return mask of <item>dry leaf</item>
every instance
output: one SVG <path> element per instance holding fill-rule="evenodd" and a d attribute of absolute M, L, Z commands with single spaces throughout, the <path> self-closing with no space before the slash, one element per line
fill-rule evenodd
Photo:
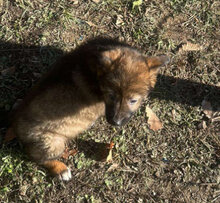
<path fill-rule="evenodd" d="M 106 159 L 106 162 L 112 161 L 112 150 L 114 146 L 114 144 L 112 141 L 107 147 L 107 149 L 109 149 L 108 155 Z"/>
<path fill-rule="evenodd" d="M 79 3 L 79 1 L 77 0 L 72 0 L 74 5 Z"/>
<path fill-rule="evenodd" d="M 154 131 L 160 130 L 163 126 L 159 119 L 153 111 L 148 107 L 146 107 L 145 111 L 148 117 L 148 124 L 150 125 L 150 129 L 152 129 Z"/>
<path fill-rule="evenodd" d="M 182 50 L 185 51 L 198 51 L 203 49 L 203 47 L 197 44 L 193 44 L 193 43 L 188 42 L 182 46 Z"/>
<path fill-rule="evenodd" d="M 112 148 L 111 150 L 110 148 L 109 153 L 106 159 L 106 162 L 108 162 L 112 161 Z"/>
<path fill-rule="evenodd" d="M 114 146 L 114 143 L 113 142 L 109 143 L 111 144 L 101 143 L 98 145 L 97 146 L 95 150 L 95 158 L 97 161 L 101 161 L 105 162 L 105 161 L 107 162 L 112 161 L 112 150 Z"/>
<path fill-rule="evenodd" d="M 93 2 L 98 3 L 102 0 L 92 0 Z"/>
<path fill-rule="evenodd" d="M 202 109 L 204 114 L 205 114 L 207 118 L 211 119 L 213 114 L 213 110 L 210 102 L 209 102 L 204 99 L 202 102 Z"/>
<path fill-rule="evenodd" d="M 92 141 L 81 141 L 79 145 L 79 151 L 83 151 L 86 157 L 89 157 L 94 160 L 104 162 L 113 160 L 112 159 L 112 150 L 114 146 L 114 144 L 113 142 L 109 143 L 105 143 Z"/>
<path fill-rule="evenodd" d="M 78 151 L 75 149 L 68 150 L 70 149 L 68 148 L 66 148 L 62 155 L 62 158 L 67 159 L 68 159 L 69 156 L 75 156 L 76 155 Z"/>

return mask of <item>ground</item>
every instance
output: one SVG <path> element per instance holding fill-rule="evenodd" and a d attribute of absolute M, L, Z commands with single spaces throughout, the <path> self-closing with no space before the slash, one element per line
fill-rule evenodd
<path fill-rule="evenodd" d="M 145 0 L 141 1 L 127 0 L 79 0 L 1 0 L 0 46 L 0 145 L 0 202 L 120 202 L 220 202 L 220 157 L 219 110 L 220 92 L 219 69 L 220 3 L 216 0 L 205 1 L 201 0 L 188 1 L 184 0 Z M 58 57 L 74 48 L 89 38 L 102 35 L 114 37 L 127 42 L 141 50 L 145 55 L 167 54 L 172 58 L 169 65 L 161 69 L 156 86 L 140 109 L 129 123 L 122 128 L 114 128 L 107 123 L 104 118 L 99 119 L 91 129 L 84 133 L 72 143 L 71 147 L 79 148 L 79 152 L 75 156 L 71 156 L 65 161 L 71 169 L 73 174 L 73 179 L 67 183 L 61 182 L 57 179 L 48 176 L 45 170 L 29 160 L 23 152 L 16 140 L 6 144 L 1 144 L 6 130 L 5 115 L 23 98 L 25 94 Z M 78 147 L 93 143 L 110 143 L 111 141 L 115 143 L 112 162 L 99 162 Z M 155 132 L 149 128 L 145 111 L 145 106 L 150 106 L 157 115 L 163 124 L 163 128 Z M 201 107 L 202 102 L 210 102 L 209 113 Z"/>

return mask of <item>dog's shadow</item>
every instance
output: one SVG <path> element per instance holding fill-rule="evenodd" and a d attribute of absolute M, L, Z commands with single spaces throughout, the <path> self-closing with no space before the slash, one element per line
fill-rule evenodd
<path fill-rule="evenodd" d="M 85 158 L 101 162 L 107 161 L 106 160 L 109 155 L 110 151 L 113 147 L 111 143 L 97 142 L 93 140 L 85 140 L 80 138 L 76 138 L 69 146 L 66 150 L 61 157 L 62 158 L 66 159 L 70 156 L 74 156 L 79 153 L 83 153 L 85 156 Z M 25 153 L 22 144 L 20 144 L 17 138 L 14 138 L 14 139 L 4 143 L 1 147 L 1 150 L 11 152 L 10 154 L 16 157 L 18 152 L 23 152 L 19 154 L 26 160 L 29 160 L 28 155 L 27 157 Z"/>
<path fill-rule="evenodd" d="M 107 158 L 113 146 L 111 146 L 111 143 L 95 142 L 97 141 L 91 140 L 84 140 L 80 138 L 77 138 L 76 140 L 76 144 L 78 153 L 82 153 L 84 154 L 86 158 L 91 159 L 97 161 L 106 161 Z"/>
<path fill-rule="evenodd" d="M 60 57 L 65 54 L 62 50 L 52 46 L 30 46 L 22 44 L 17 44 L 6 42 L 0 40 L 0 65 L 3 70 L 10 70 L 9 73 L 0 74 L 0 149 L 2 144 L 6 129 L 11 125 L 7 122 L 11 118 L 7 118 L 11 109 L 18 99 L 23 99 L 30 87 L 40 79 L 40 75 L 47 71 L 52 64 Z M 173 102 L 189 106 L 201 106 L 202 101 L 206 96 L 216 108 L 219 106 L 220 92 L 220 88 L 216 85 L 205 84 L 185 79 L 159 74 L 156 86 L 149 96 L 150 100 L 156 98 L 160 100 L 172 101 Z M 83 151 L 87 157 L 95 157 L 93 152 L 97 152 L 100 146 L 105 146 L 105 143 L 97 143 L 93 141 L 84 141 L 79 139 L 79 150 Z"/>

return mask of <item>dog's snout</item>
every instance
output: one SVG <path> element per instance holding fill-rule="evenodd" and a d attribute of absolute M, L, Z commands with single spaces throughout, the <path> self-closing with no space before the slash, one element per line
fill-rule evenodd
<path fill-rule="evenodd" d="M 121 126 L 127 123 L 131 116 L 131 115 L 130 111 L 129 113 L 123 114 L 119 114 L 114 116 L 112 120 L 113 120 L 114 124 L 114 125 Z"/>
<path fill-rule="evenodd" d="M 130 119 L 133 113 L 134 112 L 128 111 L 121 111 L 117 109 L 114 108 L 114 106 L 106 106 L 106 118 L 109 123 L 116 126 L 122 126 L 126 124 Z"/>
<path fill-rule="evenodd" d="M 118 126 L 120 126 L 122 122 L 122 119 L 119 119 L 114 117 L 113 120 L 114 124 Z"/>

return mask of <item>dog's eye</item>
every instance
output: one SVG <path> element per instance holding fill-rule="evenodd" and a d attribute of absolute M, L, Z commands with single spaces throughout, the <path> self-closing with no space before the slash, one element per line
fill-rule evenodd
<path fill-rule="evenodd" d="M 135 104 L 137 101 L 137 99 L 130 99 L 129 102 L 131 105 Z"/>

